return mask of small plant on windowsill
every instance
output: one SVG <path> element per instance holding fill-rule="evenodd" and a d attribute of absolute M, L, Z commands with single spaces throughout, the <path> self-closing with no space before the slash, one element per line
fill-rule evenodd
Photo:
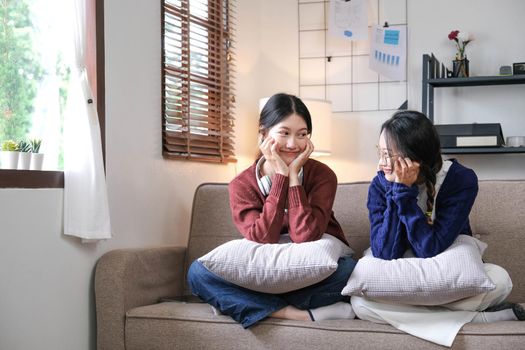
<path fill-rule="evenodd" d="M 18 145 L 15 141 L 11 140 L 7 140 L 2 143 L 2 151 L 10 152 L 14 152 L 18 151 Z"/>
<path fill-rule="evenodd" d="M 18 142 L 18 148 L 20 153 L 19 156 L 18 165 L 18 169 L 23 170 L 28 170 L 30 167 L 31 155 L 32 147 L 30 142 L 23 140 L 22 140 Z"/>
<path fill-rule="evenodd" d="M 27 153 L 31 152 L 32 148 L 31 144 L 28 142 L 24 140 L 22 140 L 18 142 L 18 151 L 20 152 Z"/>
<path fill-rule="evenodd" d="M 4 169 L 17 169 L 18 163 L 19 154 L 18 149 L 18 143 L 12 140 L 5 140 L 2 144 L 0 155 L 1 167 Z"/>
<path fill-rule="evenodd" d="M 32 154 L 31 158 L 30 167 L 31 170 L 41 170 L 43 162 L 44 154 L 39 152 L 41 145 L 42 141 L 43 140 L 39 139 L 34 138 L 36 139 L 30 139 L 29 141 L 31 145 L 31 150 Z"/>
<path fill-rule="evenodd" d="M 31 152 L 34 153 L 39 153 L 39 152 L 41 145 L 42 140 L 40 139 L 30 139 L 29 141 L 31 148 Z"/>

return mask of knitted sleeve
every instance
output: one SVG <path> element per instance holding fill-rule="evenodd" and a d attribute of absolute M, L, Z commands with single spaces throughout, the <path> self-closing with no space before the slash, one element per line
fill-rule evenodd
<path fill-rule="evenodd" d="M 417 197 L 410 188 L 401 184 L 395 184 L 393 190 L 393 197 L 398 209 L 398 215 L 406 228 L 408 241 L 415 255 L 423 258 L 432 257 L 442 252 L 450 246 L 459 235 L 464 232 L 468 222 L 468 218 L 478 192 L 478 183 L 476 174 L 472 170 L 455 163 L 448 173 L 437 195 L 435 207 L 436 217 L 432 224 L 428 223 L 424 214 L 417 204 Z"/>
<path fill-rule="evenodd" d="M 289 181 L 287 177 L 276 173 L 272 179 L 272 186 L 269 195 L 264 199 L 260 194 L 256 183 L 251 183 L 246 177 L 252 174 L 244 173 L 230 183 L 229 188 L 230 205 L 234 224 L 245 238 L 260 243 L 277 243 L 283 226 L 284 212 Z"/>
<path fill-rule="evenodd" d="M 327 166 L 321 163 L 312 163 L 314 166 L 308 170 L 309 174 L 304 177 L 303 185 L 289 187 L 288 195 L 289 205 L 288 204 L 289 231 L 291 239 L 296 243 L 319 240 L 326 231 L 332 214 L 333 205 L 337 188 L 337 178 L 335 173 Z M 304 189 L 308 187 L 308 192 Z"/>
<path fill-rule="evenodd" d="M 377 176 L 371 182 L 368 193 L 367 206 L 369 212 L 370 228 L 370 242 L 373 255 L 378 258 L 389 260 L 402 257 L 407 247 L 407 239 L 406 230 L 398 214 L 398 207 L 393 198 L 393 184 L 387 180 L 382 172 L 378 172 Z"/>

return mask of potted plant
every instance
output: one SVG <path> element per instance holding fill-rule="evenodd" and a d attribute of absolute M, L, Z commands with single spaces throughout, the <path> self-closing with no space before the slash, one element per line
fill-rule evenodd
<path fill-rule="evenodd" d="M 1 159 L 1 164 L 2 168 L 7 169 L 17 169 L 18 161 L 19 158 L 18 145 L 15 141 L 11 140 L 7 140 L 2 143 L 1 153 L 0 151 Z"/>
<path fill-rule="evenodd" d="M 31 170 L 41 170 L 42 168 L 44 154 L 39 152 L 42 140 L 40 139 L 30 139 L 29 141 L 31 145 L 31 150 L 32 154 L 31 158 L 30 167 Z"/>
<path fill-rule="evenodd" d="M 31 154 L 31 148 L 32 150 L 31 143 L 30 143 L 24 140 L 22 140 L 18 142 L 19 159 L 18 162 L 18 169 L 23 170 L 27 170 L 30 168 Z"/>

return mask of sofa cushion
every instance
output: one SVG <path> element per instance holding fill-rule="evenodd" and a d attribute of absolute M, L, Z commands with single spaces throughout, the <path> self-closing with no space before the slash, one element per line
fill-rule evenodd
<path fill-rule="evenodd" d="M 331 275 L 337 269 L 339 257 L 352 254 L 351 249 L 341 241 L 332 235 L 324 234 L 320 240 L 298 244 L 291 241 L 288 235 L 283 235 L 279 244 L 263 244 L 244 239 L 233 240 L 221 245 L 202 257 L 198 259 L 207 269 L 230 282 L 243 287 L 260 292 L 277 294 L 299 289 L 319 282 Z"/>
<path fill-rule="evenodd" d="M 460 235 L 448 249 L 432 258 L 405 258 L 389 260 L 385 260 L 373 257 L 370 248 L 365 252 L 365 256 L 359 260 L 346 286 L 342 291 L 342 295 L 355 295 L 364 296 L 377 301 L 403 303 L 415 305 L 440 305 L 492 290 L 496 287 L 485 273 L 481 256 L 486 248 L 486 244 L 470 236 Z"/>
<path fill-rule="evenodd" d="M 369 183 L 367 182 L 354 182 L 350 183 L 339 184 L 337 190 L 335 200 L 333 204 L 333 208 L 334 214 L 341 227 L 350 246 L 355 252 L 354 258 L 361 258 L 363 252 L 370 244 L 370 226 L 368 216 L 368 211 L 366 205 Z"/>
<path fill-rule="evenodd" d="M 513 282 L 514 287 L 508 298 L 509 301 L 520 302 L 525 301 L 525 275 L 523 267 L 523 253 L 525 249 L 524 231 L 525 225 L 525 180 L 481 180 L 479 184 L 479 191 L 470 216 L 472 231 L 475 237 L 487 243 L 488 247 L 483 257 L 484 261 L 501 266 L 508 272 Z"/>
<path fill-rule="evenodd" d="M 390 326 L 359 320 L 331 320 L 311 322 L 286 320 L 268 318 L 247 330 L 227 316 L 215 316 L 209 304 L 198 304 L 170 302 L 135 308 L 127 312 L 126 319 L 126 350 L 156 349 L 160 350 L 169 349 L 285 349 L 289 350 L 320 349 L 370 349 L 372 344 L 376 350 L 396 349 L 441 350 L 443 347 L 409 335 Z M 466 324 L 456 338 L 451 349 L 496 349 L 500 348 L 513 349 L 521 349 L 525 341 L 525 323 L 512 321 L 486 324 Z"/>

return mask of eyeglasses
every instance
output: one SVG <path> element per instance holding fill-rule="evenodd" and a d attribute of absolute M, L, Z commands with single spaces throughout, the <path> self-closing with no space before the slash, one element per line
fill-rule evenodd
<path fill-rule="evenodd" d="M 387 164 L 393 164 L 395 160 L 401 156 L 400 154 L 394 154 L 390 155 L 388 150 L 382 150 L 377 144 L 376 147 L 377 155 L 379 159 Z"/>

